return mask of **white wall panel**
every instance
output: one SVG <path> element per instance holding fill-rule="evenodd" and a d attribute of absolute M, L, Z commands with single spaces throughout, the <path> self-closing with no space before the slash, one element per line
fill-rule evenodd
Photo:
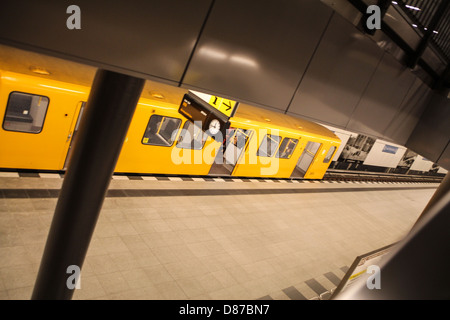
<path fill-rule="evenodd" d="M 421 171 L 428 171 L 432 168 L 433 164 L 433 162 L 427 159 L 422 156 L 418 155 L 415 160 L 411 166 L 410 170 Z"/>
<path fill-rule="evenodd" d="M 368 154 L 363 164 L 368 165 L 386 167 L 393 168 L 397 167 L 398 164 L 402 158 L 407 149 L 405 147 L 387 142 L 381 140 L 377 140 Z"/>
<path fill-rule="evenodd" d="M 441 173 L 446 174 L 448 173 L 448 170 L 444 169 L 445 168 L 440 167 L 437 172 L 437 173 Z"/>

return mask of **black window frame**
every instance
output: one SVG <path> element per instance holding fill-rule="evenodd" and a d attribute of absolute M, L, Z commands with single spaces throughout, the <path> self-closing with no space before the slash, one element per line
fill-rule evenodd
<path fill-rule="evenodd" d="M 267 157 L 269 158 L 274 156 L 277 152 L 279 148 L 280 144 L 281 140 L 282 142 L 282 137 L 278 135 L 269 134 L 269 133 L 265 135 L 263 140 L 261 142 L 258 148 L 256 155 L 259 157 Z M 275 136 L 279 138 L 278 143 L 278 144 L 275 149 L 271 155 L 261 155 L 260 153 L 261 145 L 262 145 L 264 141 L 268 141 L 266 140 L 268 136 L 272 137 Z"/>
<path fill-rule="evenodd" d="M 331 146 L 331 147 L 328 151 L 324 158 L 323 163 L 326 163 L 324 164 L 330 163 L 332 158 L 333 158 L 336 151 L 337 151 L 337 147 L 335 146 Z M 328 159 L 328 161 L 326 161 L 329 154 L 332 149 L 333 147 L 334 149 L 331 155 Z"/>
<path fill-rule="evenodd" d="M 282 141 L 279 144 L 279 146 L 276 153 L 276 157 L 280 159 L 290 159 L 292 155 L 297 147 L 300 139 L 294 138 L 283 137 Z M 281 147 L 283 144 L 285 140 L 296 140 L 294 148 L 292 149 L 288 157 L 280 157 L 280 151 Z"/>
<path fill-rule="evenodd" d="M 182 119 L 174 117 L 158 114 L 152 114 L 150 117 L 146 127 L 145 128 L 144 133 L 141 139 L 141 144 L 148 146 L 167 147 L 172 147 L 174 144 L 176 140 L 176 136 L 175 138 L 170 145 L 157 144 L 151 143 L 145 143 L 144 140 L 147 137 L 145 136 L 149 127 L 150 122 L 152 119 L 152 117 L 157 116 L 163 118 L 168 118 L 178 120 L 178 126 L 174 131 L 176 130 L 178 136 L 178 131 L 182 122 Z"/>
<path fill-rule="evenodd" d="M 42 133 L 43 129 L 46 122 L 46 118 L 50 104 L 50 99 L 49 97 L 44 95 L 27 92 L 19 91 L 11 91 L 8 96 L 8 100 L 7 101 L 2 123 L 2 129 L 5 131 L 23 133 L 34 134 L 38 134 Z M 13 130 L 5 128 L 5 124 L 8 110 L 8 106 L 12 95 L 16 93 L 28 95 L 42 97 L 47 99 L 48 101 L 45 112 L 42 122 L 42 125 L 40 126 L 40 130 L 36 132 L 30 131 Z"/>

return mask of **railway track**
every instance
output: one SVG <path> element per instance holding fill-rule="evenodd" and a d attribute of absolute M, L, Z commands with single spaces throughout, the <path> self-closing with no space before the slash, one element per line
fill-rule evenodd
<path fill-rule="evenodd" d="M 339 170 L 328 170 L 324 176 L 323 180 L 336 181 L 356 181 L 379 182 L 411 182 L 434 183 L 440 183 L 444 177 L 436 176 L 424 176 L 412 175 L 396 174 L 384 173 L 364 172 L 360 171 L 356 172 L 351 172 Z"/>
<path fill-rule="evenodd" d="M 342 182 L 346 181 L 379 182 L 428 183 L 439 183 L 443 180 L 444 176 L 426 176 L 367 172 L 352 172 L 341 170 L 328 170 L 322 179 L 302 179 L 296 178 L 292 179 L 286 178 L 248 177 L 241 177 L 217 175 L 200 176 L 196 175 L 172 175 L 156 174 L 152 175 L 146 174 L 114 174 L 113 179 L 148 180 L 166 180 L 170 181 L 174 180 L 197 181 L 203 180 L 210 181 L 217 179 L 224 181 L 259 181 L 263 182 L 268 180 L 272 180 L 276 182 L 283 180 L 287 182 L 291 181 L 306 182 L 310 181 L 312 182 L 317 181 Z M 49 171 L 27 170 L 11 170 L 0 170 L 0 177 L 29 177 L 42 178 L 46 177 L 59 178 L 64 178 L 65 171 Z"/>

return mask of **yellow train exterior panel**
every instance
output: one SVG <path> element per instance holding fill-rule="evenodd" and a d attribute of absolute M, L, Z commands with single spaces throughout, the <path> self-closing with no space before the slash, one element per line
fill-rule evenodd
<path fill-rule="evenodd" d="M 195 150 L 176 147 L 179 138 L 181 129 L 187 120 L 183 116 L 178 113 L 178 106 L 157 101 L 141 99 L 138 104 L 125 140 L 115 171 L 127 173 L 146 173 L 169 174 L 207 175 L 214 158 L 216 150 L 220 147 L 220 143 L 216 142 L 210 138 L 206 139 L 204 146 L 202 150 Z M 152 115 L 157 115 L 180 119 L 180 124 L 179 129 L 171 146 L 165 146 L 147 145 L 142 143 L 144 132 Z"/>
<path fill-rule="evenodd" d="M 73 120 L 78 112 L 77 107 L 81 100 L 87 101 L 88 88 L 66 84 L 61 87 L 61 83 L 50 80 L 42 80 L 36 81 L 37 78 L 8 72 L 2 72 L 0 79 L 0 113 L 4 121 L 0 131 L 0 167 L 48 170 L 59 170 L 63 169 L 70 141 L 69 137 L 74 124 Z M 42 130 L 38 133 L 18 132 L 5 129 L 5 111 L 11 92 L 26 93 L 47 97 L 49 101 Z"/>
<path fill-rule="evenodd" d="M 0 72 L 0 112 L 3 121 L 0 130 L 0 168 L 51 170 L 63 170 L 73 138 L 75 128 L 82 105 L 88 98 L 90 88 L 43 78 L 9 72 Z M 286 178 L 294 177 L 299 168 L 304 169 L 300 176 L 306 179 L 321 179 L 329 166 L 332 154 L 340 144 L 340 140 L 328 129 L 313 122 L 240 103 L 234 116 L 230 118 L 230 127 L 249 131 L 242 131 L 248 138 L 238 158 L 234 159 L 231 167 L 227 164 L 231 176 Z M 115 171 L 123 173 L 206 175 L 211 173 L 214 161 L 223 141 L 216 141 L 205 134 L 196 135 L 195 141 L 203 144 L 198 148 L 190 144 L 185 128 L 193 128 L 185 117 L 179 113 L 177 104 L 145 98 L 141 98 L 137 106 L 118 160 Z M 276 148 L 270 151 L 270 155 L 259 152 L 261 143 L 278 139 Z M 21 99 L 28 99 L 28 109 L 21 109 Z M 34 107 L 39 108 L 41 113 L 37 118 L 37 113 L 31 114 Z M 35 123 L 40 116 L 44 126 L 38 127 Z M 11 109 L 6 110 L 11 99 Z M 165 143 L 157 142 L 156 137 Z M 283 150 L 279 150 L 285 141 Z"/>
<path fill-rule="evenodd" d="M 233 175 L 240 176 L 257 176 L 268 177 L 289 178 L 297 165 L 297 162 L 306 145 L 310 141 L 320 143 L 321 147 L 317 152 L 310 166 L 303 177 L 306 179 L 322 179 L 330 163 L 323 163 L 324 159 L 328 151 L 333 145 L 337 149 L 340 144 L 340 139 L 327 129 L 315 123 L 275 112 L 243 104 L 240 104 L 235 116 L 231 120 L 231 126 L 239 128 L 254 130 L 254 138 L 252 140 L 233 171 Z M 297 145 L 289 159 L 276 158 L 276 156 L 268 157 L 260 157 L 256 156 L 257 150 L 266 134 L 278 135 L 284 138 L 298 139 L 299 141 Z"/>

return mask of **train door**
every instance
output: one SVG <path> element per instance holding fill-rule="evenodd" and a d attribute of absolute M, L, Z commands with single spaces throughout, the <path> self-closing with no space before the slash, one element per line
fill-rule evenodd
<path fill-rule="evenodd" d="M 51 170 L 61 170 L 67 153 L 68 144 L 65 140 L 72 125 L 76 107 L 76 103 L 72 105 L 72 101 L 63 96 L 41 89 L 42 94 L 29 93 L 22 91 L 13 91 L 6 90 L 10 94 L 5 94 L 5 90 L 0 97 L 0 121 L 3 120 L 0 130 L 0 168 Z"/>
<path fill-rule="evenodd" d="M 73 144 L 75 140 L 74 140 L 80 125 L 81 118 L 83 114 L 86 103 L 84 102 L 79 102 L 76 112 L 78 112 L 77 120 L 76 121 L 75 126 L 71 131 L 68 136 L 66 142 L 70 143 L 69 144 L 67 155 L 65 161 L 63 170 L 66 170 L 73 150 Z"/>
<path fill-rule="evenodd" d="M 308 170 L 311 164 L 322 144 L 321 143 L 309 141 L 303 151 L 291 175 L 291 178 L 303 178 Z"/>
<path fill-rule="evenodd" d="M 251 137 L 253 131 L 237 128 L 231 128 L 227 130 L 225 139 L 222 145 L 218 151 L 218 153 L 212 166 L 211 167 L 209 174 L 224 175 L 231 175 L 243 152 L 246 148 Z"/>

